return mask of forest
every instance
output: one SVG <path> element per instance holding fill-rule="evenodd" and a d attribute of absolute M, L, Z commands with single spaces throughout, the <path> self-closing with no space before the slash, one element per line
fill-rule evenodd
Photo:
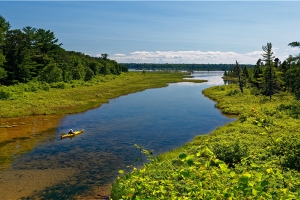
<path fill-rule="evenodd" d="M 252 88 L 252 94 L 262 94 L 267 96 L 271 99 L 274 94 L 282 92 L 292 92 L 298 100 L 300 97 L 300 55 L 290 55 L 287 59 L 282 62 L 277 58 L 273 54 L 272 47 L 272 43 L 267 43 L 267 45 L 263 45 L 262 48 L 263 51 L 262 58 L 259 58 L 253 68 L 249 68 L 246 66 L 240 65 L 236 60 L 236 65 L 232 67 L 229 71 L 224 71 L 224 78 L 231 78 L 235 79 L 238 83 L 241 93 L 244 87 L 248 87 Z M 291 47 L 296 47 L 300 48 L 299 42 L 292 42 L 287 45 Z"/>
<path fill-rule="evenodd" d="M 62 48 L 62 45 L 55 36 L 53 32 L 39 28 L 35 28 L 28 26 L 21 29 L 16 29 L 12 30 L 9 22 L 0 15 L 0 85 L 4 85 L 8 86 L 20 83 L 26 83 L 32 81 L 37 81 L 49 84 L 59 82 L 68 82 L 72 80 L 78 80 L 89 81 L 95 76 L 101 74 L 105 75 L 110 74 L 118 75 L 129 70 L 126 66 L 119 64 L 116 61 L 108 59 L 108 54 L 103 53 L 101 57 L 92 57 L 79 52 L 69 51 Z"/>
<path fill-rule="evenodd" d="M 131 69 L 142 70 L 176 70 L 195 71 L 226 71 L 231 70 L 234 66 L 234 64 L 186 64 L 183 63 L 179 64 L 174 64 L 166 63 L 164 64 L 160 63 L 154 64 L 156 63 L 123 63 L 123 65 L 124 65 Z M 249 68 L 253 67 L 254 65 L 247 64 L 249 65 L 244 65 L 247 66 Z"/>

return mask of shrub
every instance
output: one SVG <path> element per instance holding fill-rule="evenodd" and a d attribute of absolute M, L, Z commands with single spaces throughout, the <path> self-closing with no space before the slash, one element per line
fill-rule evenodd
<path fill-rule="evenodd" d="M 277 108 L 277 110 L 281 111 L 285 111 L 288 115 L 295 119 L 298 119 L 300 115 L 300 102 L 298 101 L 294 101 L 296 102 L 287 105 L 285 104 L 280 104 Z"/>
<path fill-rule="evenodd" d="M 286 168 L 294 169 L 300 171 L 300 136 L 292 134 L 293 135 L 286 135 L 278 138 L 273 142 L 275 142 L 270 148 L 271 153 L 282 157 L 282 161 L 281 163 L 283 167 L 288 167 Z"/>
<path fill-rule="evenodd" d="M 255 87 L 254 87 L 250 90 L 250 94 L 253 95 L 257 96 L 261 94 L 259 93 L 261 93 L 259 89 Z"/>
<path fill-rule="evenodd" d="M 52 88 L 65 89 L 66 86 L 64 82 L 57 82 L 55 83 L 51 83 L 50 86 Z"/>
<path fill-rule="evenodd" d="M 240 141 L 234 141 L 236 142 L 231 142 L 226 144 L 222 143 L 220 143 L 213 145 L 212 150 L 218 159 L 222 160 L 223 161 L 228 164 L 235 164 L 240 163 L 242 158 L 245 157 L 246 157 L 250 154 L 249 153 L 247 146 L 241 144 Z"/>
<path fill-rule="evenodd" d="M 29 92 L 33 92 L 38 91 L 39 86 L 38 85 L 35 81 L 35 83 L 33 82 L 28 82 L 28 83 L 24 85 L 24 91 Z"/>
<path fill-rule="evenodd" d="M 40 82 L 39 87 L 40 90 L 45 91 L 49 91 L 50 89 L 50 87 L 48 83 L 44 82 Z"/>
<path fill-rule="evenodd" d="M 247 116 L 243 114 L 240 114 L 238 118 L 239 118 L 240 122 L 244 122 L 247 121 Z"/>
<path fill-rule="evenodd" d="M 233 89 L 235 90 L 231 90 L 225 95 L 228 96 L 232 96 L 240 93 L 241 92 L 237 89 Z"/>
<path fill-rule="evenodd" d="M 11 93 L 2 89 L 0 89 L 0 99 L 8 99 L 12 96 Z"/>

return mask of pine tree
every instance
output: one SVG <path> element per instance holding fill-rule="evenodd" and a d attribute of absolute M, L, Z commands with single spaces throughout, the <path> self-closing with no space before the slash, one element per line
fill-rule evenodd
<path fill-rule="evenodd" d="M 280 86 L 277 75 L 276 74 L 276 69 L 274 66 L 273 59 L 275 58 L 273 55 L 272 48 L 272 44 L 268 42 L 266 46 L 262 46 L 262 50 L 266 53 L 262 54 L 263 58 L 263 61 L 265 61 L 265 67 L 263 71 L 263 88 L 262 93 L 265 95 L 270 97 L 270 101 L 271 101 L 272 95 L 279 91 L 280 87 Z"/>

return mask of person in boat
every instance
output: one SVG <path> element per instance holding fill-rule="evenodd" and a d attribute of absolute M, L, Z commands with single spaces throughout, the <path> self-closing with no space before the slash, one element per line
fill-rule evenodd
<path fill-rule="evenodd" d="M 69 131 L 69 134 L 75 134 L 73 130 L 71 128 Z"/>

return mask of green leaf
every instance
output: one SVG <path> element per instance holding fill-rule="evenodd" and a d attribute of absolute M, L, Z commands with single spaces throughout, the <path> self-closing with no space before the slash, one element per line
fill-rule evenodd
<path fill-rule="evenodd" d="M 186 160 L 190 160 L 190 159 L 194 158 L 194 155 L 188 155 L 186 158 Z"/>
<path fill-rule="evenodd" d="M 183 171 L 179 173 L 184 177 L 185 178 L 191 177 L 190 176 L 189 172 Z"/>
<path fill-rule="evenodd" d="M 239 179 L 239 181 L 245 184 L 247 184 L 249 180 L 249 179 L 251 176 L 251 174 L 247 173 L 243 174 Z"/>
<path fill-rule="evenodd" d="M 124 172 L 124 170 L 119 170 L 118 172 L 121 174 L 125 173 Z"/>
<path fill-rule="evenodd" d="M 181 159 L 185 159 L 187 156 L 187 154 L 183 152 L 179 154 L 179 158 Z"/>
<path fill-rule="evenodd" d="M 253 189 L 252 190 L 252 195 L 257 196 L 258 192 L 257 190 Z"/>
<path fill-rule="evenodd" d="M 194 165 L 194 164 L 193 160 L 189 159 L 187 162 L 188 165 L 190 166 Z"/>
<path fill-rule="evenodd" d="M 266 180 L 264 180 L 261 182 L 261 186 L 264 187 L 268 185 L 270 183 Z"/>
<path fill-rule="evenodd" d="M 247 184 L 252 187 L 255 185 L 255 182 L 253 181 L 251 181 Z"/>
<path fill-rule="evenodd" d="M 230 172 L 230 176 L 233 177 L 237 174 L 234 172 Z"/>
<path fill-rule="evenodd" d="M 220 169 L 224 172 L 229 172 L 230 171 L 225 163 L 220 163 L 222 164 L 219 164 Z"/>

